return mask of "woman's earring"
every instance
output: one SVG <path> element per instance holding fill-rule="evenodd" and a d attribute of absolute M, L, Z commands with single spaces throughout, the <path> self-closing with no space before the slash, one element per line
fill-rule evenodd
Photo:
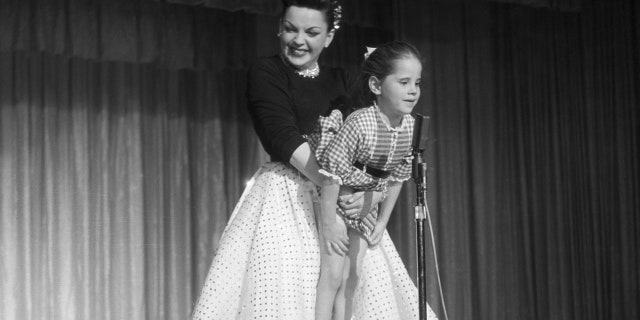
<path fill-rule="evenodd" d="M 282 34 L 282 32 L 278 32 L 277 35 L 277 37 L 280 37 Z"/>

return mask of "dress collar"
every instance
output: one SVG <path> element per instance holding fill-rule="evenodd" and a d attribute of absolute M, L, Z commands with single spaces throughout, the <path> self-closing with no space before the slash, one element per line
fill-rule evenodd
<path fill-rule="evenodd" d="M 394 132 L 400 131 L 403 128 L 405 120 L 404 121 L 405 116 L 404 116 L 400 119 L 400 123 L 395 127 L 391 126 L 388 119 L 381 111 L 375 100 L 374 99 L 373 105 L 372 107 L 376 110 L 377 114 L 380 119 L 385 125 L 388 130 Z"/>

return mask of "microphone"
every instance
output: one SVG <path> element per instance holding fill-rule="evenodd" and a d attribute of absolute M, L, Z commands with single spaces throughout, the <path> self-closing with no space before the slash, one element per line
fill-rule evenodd
<path fill-rule="evenodd" d="M 427 135 L 426 136 L 428 129 L 430 117 L 415 113 L 411 115 L 414 117 L 415 121 L 413 129 L 412 146 L 414 151 L 422 150 L 426 147 Z"/>
<path fill-rule="evenodd" d="M 423 162 L 422 157 L 422 153 L 426 147 L 428 126 L 430 118 L 414 112 L 413 116 L 415 120 L 412 139 L 412 175 L 415 182 L 426 184 L 426 163 Z"/>

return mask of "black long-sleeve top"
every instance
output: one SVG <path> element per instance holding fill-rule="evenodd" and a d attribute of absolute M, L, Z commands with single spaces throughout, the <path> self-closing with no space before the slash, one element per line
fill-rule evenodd
<path fill-rule="evenodd" d="M 294 151 L 306 141 L 301 135 L 310 133 L 314 127 L 319 116 L 328 114 L 331 110 L 339 106 L 347 101 L 348 78 L 342 69 L 321 66 L 320 73 L 316 78 L 305 78 L 295 73 L 294 69 L 284 63 L 278 55 L 259 59 L 250 68 L 248 75 L 247 97 L 249 110 L 255 130 L 263 146 L 273 161 L 280 161 L 288 163 Z"/>

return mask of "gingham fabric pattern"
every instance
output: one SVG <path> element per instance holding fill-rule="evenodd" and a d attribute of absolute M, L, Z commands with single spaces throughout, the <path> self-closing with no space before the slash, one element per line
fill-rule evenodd
<path fill-rule="evenodd" d="M 312 148 L 321 167 L 320 173 L 335 180 L 339 184 L 346 185 L 363 190 L 384 190 L 390 180 L 400 182 L 408 179 L 411 172 L 411 164 L 410 160 L 414 118 L 409 115 L 404 116 L 399 127 L 392 128 L 381 119 L 379 108 L 375 105 L 354 112 L 342 123 L 342 113 L 338 110 L 333 110 L 329 116 L 320 118 L 314 132 L 307 137 L 309 143 Z M 346 217 L 338 207 L 338 212 L 342 215 L 346 224 L 351 228 L 360 231 L 367 240 L 373 230 L 363 223 L 361 219 Z M 391 172 L 390 176 L 385 179 L 376 178 L 366 173 L 366 167 L 370 167 Z M 357 160 L 366 166 L 364 171 L 352 166 Z M 377 208 L 372 211 L 373 216 L 377 219 Z"/>
<path fill-rule="evenodd" d="M 341 127 L 343 122 L 343 114 L 338 110 L 333 110 L 329 116 L 320 116 L 312 133 L 308 135 L 304 136 L 307 140 L 312 150 L 314 150 L 315 156 L 318 162 L 323 158 L 325 149 L 336 134 L 337 134 Z M 338 179 L 338 183 L 342 184 L 342 180 Z"/>
<path fill-rule="evenodd" d="M 357 189 L 374 190 L 382 190 L 386 185 L 386 181 L 404 181 L 410 178 L 411 170 L 411 143 L 413 131 L 414 118 L 410 115 L 405 115 L 398 127 L 391 127 L 381 119 L 379 108 L 375 105 L 370 107 L 357 110 L 350 114 L 339 129 L 335 127 L 342 118 L 341 114 L 335 109 L 329 117 L 320 120 L 319 124 L 327 126 L 322 131 L 322 137 L 318 141 L 316 156 L 321 167 L 325 171 L 340 178 L 343 185 L 351 186 Z M 361 162 L 365 166 L 391 172 L 391 176 L 386 179 L 375 178 L 352 165 L 357 161 Z"/>

